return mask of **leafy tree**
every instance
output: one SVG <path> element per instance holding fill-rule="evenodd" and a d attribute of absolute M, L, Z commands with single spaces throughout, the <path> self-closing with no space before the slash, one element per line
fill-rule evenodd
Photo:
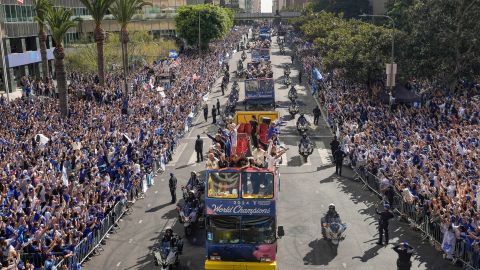
<path fill-rule="evenodd" d="M 120 32 L 122 48 L 122 55 L 124 74 L 124 83 L 125 93 L 129 92 L 128 91 L 128 64 L 127 45 L 129 41 L 129 37 L 127 27 L 130 22 L 137 11 L 141 10 L 145 6 L 151 6 L 152 4 L 148 2 L 141 0 L 116 0 L 110 8 L 110 11 L 120 25 L 121 27 L 121 32 Z"/>
<path fill-rule="evenodd" d="M 46 23 L 45 18 L 46 14 L 53 4 L 48 0 L 33 0 L 32 3 L 34 9 L 36 13 L 35 21 L 37 22 L 39 30 L 38 34 L 39 40 L 40 50 L 42 65 L 42 70 L 44 78 L 49 77 L 49 72 L 47 54 L 47 49 L 46 44 L 47 36 L 45 30 Z"/>
<path fill-rule="evenodd" d="M 95 23 L 94 39 L 97 44 L 97 62 L 98 74 L 100 83 L 103 87 L 105 80 L 105 71 L 104 64 L 105 66 L 104 53 L 105 31 L 102 29 L 101 24 L 103 20 L 104 16 L 107 12 L 112 4 L 116 0 L 80 0 L 84 6 L 88 9 Z"/>
<path fill-rule="evenodd" d="M 178 8 L 176 17 L 175 18 L 177 31 L 182 38 L 186 40 L 187 44 L 194 46 L 198 44 L 199 28 L 199 22 L 200 24 L 200 44 L 202 48 L 207 48 L 210 41 L 215 39 L 222 38 L 228 33 L 233 26 L 233 12 L 229 9 L 209 4 L 205 4 L 203 5 L 183 6 Z"/>
<path fill-rule="evenodd" d="M 372 10 L 369 0 L 312 0 L 313 8 L 314 11 L 317 12 L 323 11 L 330 12 L 337 14 L 343 13 L 346 18 L 352 18 L 356 17 L 361 14 L 365 13 L 370 14 Z"/>
<path fill-rule="evenodd" d="M 475 75 L 474 69 L 480 62 L 480 46 L 478 34 L 480 31 L 480 25 L 477 18 L 480 13 L 480 4 L 478 0 L 459 0 L 455 1 L 443 0 L 426 0 L 424 1 L 416 1 L 415 4 L 411 5 L 408 12 L 408 19 L 413 22 L 409 36 L 411 42 L 409 53 L 410 67 L 416 76 L 432 79 L 438 79 L 451 86 L 455 84 L 457 80 L 464 77 L 471 78 Z"/>
<path fill-rule="evenodd" d="M 55 70 L 59 95 L 59 102 L 61 115 L 65 118 L 68 117 L 68 97 L 66 75 L 66 71 L 64 62 L 65 54 L 63 43 L 64 37 L 68 30 L 76 25 L 77 19 L 71 19 L 73 13 L 70 9 L 66 9 L 62 7 L 58 8 L 54 8 L 50 7 L 45 14 L 45 20 L 48 24 L 52 37 L 55 42 L 54 56 L 55 60 Z"/>

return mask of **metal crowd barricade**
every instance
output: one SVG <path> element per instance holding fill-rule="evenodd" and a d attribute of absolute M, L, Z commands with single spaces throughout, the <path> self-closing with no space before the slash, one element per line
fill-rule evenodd
<path fill-rule="evenodd" d="M 397 212 L 414 228 L 422 233 L 423 239 L 429 239 L 431 244 L 436 247 L 440 247 L 443 240 L 443 234 L 440 223 L 424 213 L 423 208 L 414 202 L 410 203 L 404 200 L 401 194 L 395 189 L 393 209 Z M 462 262 L 464 269 L 480 269 L 480 255 L 478 251 L 473 250 L 473 247 L 469 246 L 463 239 L 457 240 L 455 247 L 455 258 Z M 364 173 L 356 171 L 359 177 L 367 188 L 381 196 L 382 195 L 379 189 L 380 179 L 376 176 L 369 172 Z"/>

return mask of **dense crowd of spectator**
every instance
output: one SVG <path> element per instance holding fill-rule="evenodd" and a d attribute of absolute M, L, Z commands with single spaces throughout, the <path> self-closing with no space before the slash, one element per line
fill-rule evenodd
<path fill-rule="evenodd" d="M 377 177 L 381 191 L 392 204 L 390 191 L 395 190 L 407 205 L 413 206 L 418 216 L 416 221 L 421 223 L 427 220 L 439 226 L 443 235 L 442 248 L 448 258 L 455 260 L 469 250 L 470 261 L 475 267 L 479 267 L 480 233 L 480 139 L 480 86 L 476 83 L 459 82 L 451 91 L 440 90 L 441 85 L 413 79 L 406 84 L 406 88 L 422 95 L 421 102 L 409 104 L 383 104 L 372 101 L 366 86 L 343 81 L 341 77 L 332 76 L 323 81 L 324 90 L 318 95 L 328 112 L 328 122 L 331 127 L 338 127 L 337 134 L 342 139 L 341 143 L 343 150 L 350 158 L 352 165 L 361 166 Z M 298 59 L 303 66 L 307 75 L 320 64 L 320 59 L 308 43 L 298 37 L 294 37 Z M 462 243 L 461 250 L 455 249 L 457 243 Z"/>
<path fill-rule="evenodd" d="M 248 63 L 247 68 L 247 79 L 266 78 L 273 78 L 273 72 L 271 64 L 272 63 L 262 60 L 260 62 L 256 62 Z"/>
<path fill-rule="evenodd" d="M 2 98 L 0 102 L 0 184 L 0 209 L 1 213 L 0 228 L 1 263 L 4 268 L 15 263 L 26 269 L 41 268 L 43 263 L 53 264 L 55 257 L 74 256 L 75 245 L 99 226 L 102 219 L 116 203 L 125 201 L 132 187 L 141 187 L 146 177 L 151 177 L 154 169 L 168 162 L 177 140 L 184 132 L 195 110 L 217 77 L 221 58 L 231 52 L 248 28 L 233 29 L 226 39 L 211 44 L 211 53 L 201 56 L 188 52 L 175 60 L 167 60 L 143 67 L 131 75 L 131 87 L 128 97 L 123 94 L 122 75 L 108 74 L 104 87 L 98 86 L 98 77 L 72 73 L 69 77 L 69 90 L 71 98 L 69 106 L 69 118 L 61 119 L 56 99 L 47 98 L 27 98 L 32 94 L 54 97 L 53 81 L 32 81 L 25 79 L 26 97 L 8 103 Z M 172 68 L 176 69 L 176 79 L 165 85 L 159 76 Z M 20 255 L 30 254 L 29 263 L 19 263 Z"/>

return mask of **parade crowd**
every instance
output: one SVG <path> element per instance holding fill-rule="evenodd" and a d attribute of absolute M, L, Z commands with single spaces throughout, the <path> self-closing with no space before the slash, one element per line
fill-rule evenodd
<path fill-rule="evenodd" d="M 248 28 L 236 28 L 223 40 L 212 43 L 210 47 L 211 53 L 201 55 L 187 52 L 175 60 L 166 60 L 142 67 L 131 74 L 131 88 L 127 97 L 123 92 L 123 80 L 120 74 L 108 74 L 104 87 L 99 86 L 97 77 L 74 72 L 69 75 L 69 118 L 61 118 L 56 100 L 48 97 L 55 97 L 52 81 L 39 81 L 23 80 L 25 97 L 7 103 L 3 96 L 0 100 L 0 172 L 0 223 L 1 269 L 14 266 L 20 269 L 49 269 L 63 257 L 75 256 L 75 246 L 85 237 L 96 230 L 115 204 L 127 202 L 131 189 L 146 191 L 145 183 L 152 185 L 154 173 L 161 170 L 171 157 L 177 141 L 187 130 L 193 116 L 217 78 L 221 62 L 227 54 L 231 52 Z M 167 84 L 160 80 L 160 75 L 175 69 L 174 79 Z M 38 97 L 32 98 L 31 93 Z"/>
<path fill-rule="evenodd" d="M 422 100 L 411 104 L 383 104 L 372 101 L 365 86 L 353 84 L 335 76 L 327 76 L 322 83 L 324 90 L 319 93 L 319 99 L 328 112 L 327 122 L 337 132 L 343 152 L 348 156 L 352 166 L 363 169 L 375 176 L 387 202 L 393 204 L 393 191 L 400 195 L 403 200 L 415 213 L 417 223 L 422 224 L 428 220 L 432 230 L 439 229 L 443 235 L 441 239 L 441 246 L 446 258 L 455 261 L 466 254 L 469 262 L 475 267 L 480 267 L 480 114 L 480 86 L 475 83 L 459 82 L 456 87 L 445 95 L 437 95 L 440 86 L 429 82 L 412 80 L 406 84 L 406 88 L 422 95 Z M 320 67 L 320 58 L 309 44 L 297 36 L 293 38 L 296 48 L 297 56 L 310 81 L 309 75 L 314 67 Z"/>

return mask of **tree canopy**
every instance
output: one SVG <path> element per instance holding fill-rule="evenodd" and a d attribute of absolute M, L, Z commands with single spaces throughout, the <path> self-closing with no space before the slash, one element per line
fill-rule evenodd
<path fill-rule="evenodd" d="M 407 35 L 407 39 L 401 40 L 405 47 L 400 60 L 412 76 L 443 81 L 446 85 L 450 85 L 463 78 L 472 78 L 478 74 L 478 67 L 480 63 L 480 45 L 478 35 L 480 28 L 477 17 L 480 12 L 480 2 L 476 0 L 459 0 L 455 1 L 445 0 L 426 0 L 422 1 L 404 0 L 390 0 L 387 6 L 388 13 L 398 24 L 400 29 Z"/>
<path fill-rule="evenodd" d="M 228 33 L 233 26 L 233 12 L 229 9 L 209 4 L 202 4 L 204 5 L 183 6 L 178 8 L 176 17 L 175 18 L 177 31 L 181 38 L 185 39 L 187 43 L 192 46 L 198 45 L 199 27 L 199 19 L 200 21 L 200 42 L 202 47 L 206 48 L 211 40 L 222 38 Z"/>
<path fill-rule="evenodd" d="M 302 31 L 309 41 L 313 41 L 314 46 L 318 49 L 323 70 L 343 69 L 347 79 L 360 82 L 371 83 L 378 79 L 382 78 L 385 68 L 385 63 L 389 61 L 390 57 L 391 40 L 392 30 L 382 26 L 378 26 L 357 20 L 347 20 L 340 16 L 330 13 L 324 12 L 320 12 L 301 19 L 297 19 L 294 23 L 299 26 Z"/>
<path fill-rule="evenodd" d="M 369 0 L 353 0 L 355 1 L 349 0 L 312 0 L 312 5 L 313 11 L 318 12 L 324 11 L 333 13 L 338 14 L 343 13 L 345 18 L 354 18 L 363 13 L 370 14 L 372 11 Z"/>

